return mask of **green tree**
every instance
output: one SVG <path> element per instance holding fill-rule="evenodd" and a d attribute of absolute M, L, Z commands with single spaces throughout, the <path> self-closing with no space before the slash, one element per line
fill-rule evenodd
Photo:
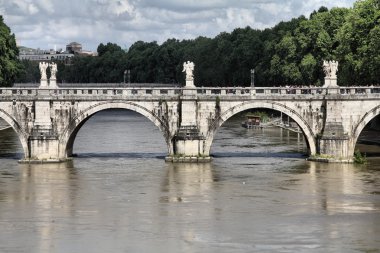
<path fill-rule="evenodd" d="M 2 16 L 0 16 L 0 86 L 11 86 L 14 82 L 14 81 L 20 70 L 20 66 L 19 62 L 17 58 L 18 54 L 18 49 L 16 45 L 16 42 L 14 34 L 11 34 L 10 28 L 5 24 Z"/>
<path fill-rule="evenodd" d="M 302 79 L 304 82 L 304 83 L 309 85 L 314 83 L 316 79 L 316 74 L 318 66 L 317 67 L 317 62 L 313 55 L 309 53 L 310 54 L 305 55 L 302 60 L 300 66 L 301 71 L 302 75 Z"/>
<path fill-rule="evenodd" d="M 16 79 L 15 80 L 16 83 L 36 83 L 40 81 L 40 73 L 39 69 L 38 62 L 35 61 L 23 60 L 20 63 L 20 69 Z"/>
<path fill-rule="evenodd" d="M 354 8 L 350 11 L 346 17 L 346 21 L 343 26 L 339 29 L 337 36 L 338 37 L 339 45 L 337 49 L 337 53 L 339 62 L 340 83 L 356 85 L 363 84 L 380 83 L 380 68 L 379 64 L 380 46 L 379 25 L 380 19 L 379 0 L 364 0 L 362 1 L 358 1 L 354 4 Z"/>
<path fill-rule="evenodd" d="M 100 43 L 97 49 L 98 55 L 99 56 L 103 56 L 106 52 L 111 53 L 121 51 L 123 51 L 121 47 L 116 44 L 108 42 L 105 46 L 103 43 Z"/>
<path fill-rule="evenodd" d="M 141 41 L 137 41 L 130 47 L 127 53 L 127 61 L 126 65 L 129 70 L 130 68 L 131 74 L 131 81 L 139 83 L 152 83 L 156 82 L 156 77 L 155 73 L 157 72 L 157 60 L 153 60 L 154 55 L 156 55 L 156 50 L 160 49 L 156 41 L 148 43 Z"/>

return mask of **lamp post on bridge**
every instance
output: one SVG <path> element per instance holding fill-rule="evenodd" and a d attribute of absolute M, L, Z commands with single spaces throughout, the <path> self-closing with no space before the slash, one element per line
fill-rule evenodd
<path fill-rule="evenodd" d="M 251 76 L 251 87 L 252 87 L 256 86 L 254 84 L 254 71 L 256 70 L 252 69 L 250 70 Z"/>
<path fill-rule="evenodd" d="M 127 77 L 128 83 L 130 83 L 130 69 L 126 69 L 124 72 L 124 83 L 126 83 L 126 75 Z"/>

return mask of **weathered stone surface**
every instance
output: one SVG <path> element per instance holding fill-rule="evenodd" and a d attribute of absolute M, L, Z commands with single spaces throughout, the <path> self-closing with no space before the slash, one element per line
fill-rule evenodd
<path fill-rule="evenodd" d="M 136 88 L 95 88 L 61 89 L 18 89 L 12 88 L 0 90 L 0 117 L 13 127 L 18 135 L 24 150 L 25 161 L 61 161 L 70 157 L 76 135 L 81 127 L 91 116 L 100 111 L 114 108 L 131 110 L 139 113 L 150 120 L 159 128 L 167 143 L 168 161 L 189 162 L 210 162 L 210 151 L 213 139 L 220 126 L 233 115 L 248 109 L 261 108 L 273 109 L 288 115 L 300 126 L 308 144 L 310 155 L 326 155 L 330 160 L 345 161 L 351 160 L 358 137 L 365 126 L 380 113 L 380 88 L 376 87 L 369 89 L 341 87 L 333 94 L 322 88 L 289 91 L 287 88 L 194 88 L 190 89 Z"/>

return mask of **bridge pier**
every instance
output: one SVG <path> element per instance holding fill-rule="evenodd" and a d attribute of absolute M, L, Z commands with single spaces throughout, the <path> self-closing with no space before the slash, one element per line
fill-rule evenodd
<path fill-rule="evenodd" d="M 330 162 L 341 162 L 345 163 L 345 162 L 349 163 L 353 162 L 353 149 L 351 146 L 351 139 L 347 136 L 323 136 L 319 141 L 320 152 L 318 156 L 314 158 L 308 159 L 311 160 Z"/>
<path fill-rule="evenodd" d="M 198 120 L 203 120 L 198 118 L 198 112 L 197 91 L 192 78 L 186 78 L 186 85 L 181 97 L 180 114 L 180 126 L 173 140 L 174 155 L 166 157 L 165 161 L 172 162 L 209 162 L 211 159 L 208 152 L 205 152 L 205 137 L 201 133 L 198 127 Z"/>
<path fill-rule="evenodd" d="M 28 145 L 29 153 L 26 157 L 26 159 L 19 161 L 22 163 L 29 163 L 52 162 L 60 162 L 64 160 L 59 154 L 59 142 L 58 135 L 53 128 L 51 114 L 51 104 L 50 100 L 44 100 L 40 101 L 34 101 L 34 109 L 35 113 L 34 124 L 28 139 Z M 49 90 L 41 90 L 40 94 L 45 96 L 49 96 Z"/>
<path fill-rule="evenodd" d="M 21 163 L 33 163 L 54 162 L 61 162 L 67 160 L 59 157 L 59 143 L 58 136 L 53 133 L 51 129 L 36 128 L 31 135 L 28 140 L 29 150 L 30 154 L 28 159 L 20 160 Z"/>
<path fill-rule="evenodd" d="M 165 161 L 172 162 L 207 162 L 211 161 L 209 154 L 205 154 L 204 145 L 205 138 L 201 135 L 197 126 L 193 125 L 191 126 L 183 126 L 178 130 L 176 135 L 174 139 L 174 155 L 166 157 Z"/>
<path fill-rule="evenodd" d="M 351 138 L 348 133 L 345 129 L 344 124 L 344 118 L 342 114 L 343 108 L 342 102 L 337 100 L 332 97 L 327 97 L 325 104 L 325 122 L 321 134 L 318 141 L 319 147 L 319 155 L 315 158 L 311 158 L 310 160 L 324 161 L 329 162 L 353 162 L 353 150 Z M 329 88 L 327 93 L 331 94 Z"/>

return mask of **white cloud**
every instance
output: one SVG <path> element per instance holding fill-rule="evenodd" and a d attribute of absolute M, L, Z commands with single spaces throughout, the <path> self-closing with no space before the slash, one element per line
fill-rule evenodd
<path fill-rule="evenodd" d="M 54 13 L 54 6 L 52 1 L 50 0 L 36 0 L 36 2 L 40 9 L 47 13 L 52 14 Z"/>
<path fill-rule="evenodd" d="M 46 48 L 56 45 L 63 47 L 71 41 L 78 41 L 87 49 L 96 50 L 99 43 L 113 42 L 125 47 L 129 46 L 137 40 L 163 42 L 169 38 L 186 39 L 194 38 L 198 36 L 205 36 L 212 37 L 224 31 L 231 32 L 234 28 L 250 26 L 254 28 L 263 28 L 270 27 L 281 21 L 304 15 L 308 16 L 313 10 L 317 10 L 321 5 L 330 8 L 335 6 L 346 7 L 352 6 L 354 0 L 340 0 L 334 1 L 320 0 L 201 0 L 67 0 L 0 0 L 0 12 L 4 16 L 5 22 L 15 34 L 19 44 L 24 46 Z"/>
<path fill-rule="evenodd" d="M 230 31 L 238 27 L 254 26 L 255 22 L 254 13 L 250 10 L 245 9 L 227 8 L 225 11 L 225 15 L 221 17 L 216 17 L 216 22 L 221 31 Z"/>
<path fill-rule="evenodd" d="M 283 2 L 281 3 L 272 3 L 260 4 L 260 9 L 262 9 L 269 14 L 269 16 L 273 17 L 274 16 L 278 16 L 285 13 L 290 13 L 289 2 Z"/>
<path fill-rule="evenodd" d="M 11 6 L 11 9 L 14 14 L 25 15 L 33 15 L 38 13 L 39 11 L 39 10 L 36 5 L 25 0 L 14 0 L 12 1 L 7 2 L 3 4 L 5 5 L 7 3 L 8 6 Z M 5 7 L 4 7 L 4 8 L 8 9 Z"/>

